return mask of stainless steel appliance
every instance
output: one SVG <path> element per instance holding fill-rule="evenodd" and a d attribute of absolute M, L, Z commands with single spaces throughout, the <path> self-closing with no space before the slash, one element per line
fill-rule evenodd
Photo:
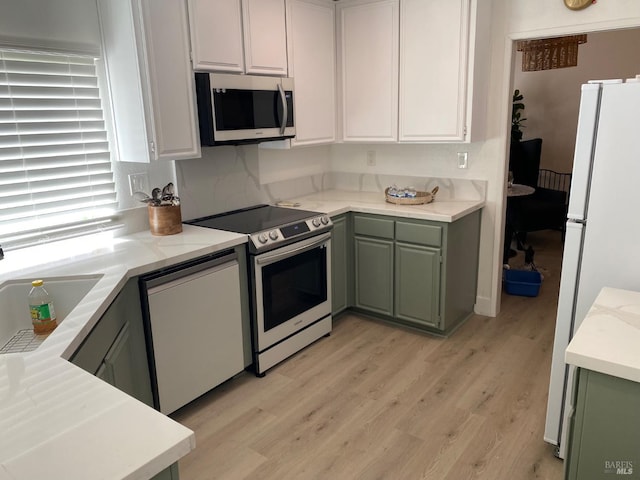
<path fill-rule="evenodd" d="M 254 143 L 295 137 L 293 78 L 204 73 L 196 73 L 195 78 L 201 141 L 202 145 Z"/>
<path fill-rule="evenodd" d="M 567 445 L 567 428 L 572 409 L 574 368 L 565 364 L 565 349 L 603 286 L 640 291 L 640 251 L 637 240 L 640 230 L 636 217 L 640 203 L 637 191 L 637 180 L 640 176 L 640 144 L 638 140 L 637 114 L 640 109 L 640 76 L 626 81 L 618 80 L 594 81 L 582 86 L 568 215 L 564 248 L 544 438 L 547 442 L 558 445 L 558 456 L 564 458 Z"/>
<path fill-rule="evenodd" d="M 256 374 L 262 376 L 265 371 L 321 337 L 330 333 L 332 325 L 331 310 L 331 234 L 332 222 L 328 216 L 317 212 L 263 205 L 187 221 L 187 224 L 249 234 L 248 248 L 249 282 L 251 286 L 253 359 Z"/>

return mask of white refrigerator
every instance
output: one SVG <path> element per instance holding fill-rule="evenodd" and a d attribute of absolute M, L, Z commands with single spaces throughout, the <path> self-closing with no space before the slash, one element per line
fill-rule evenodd
<path fill-rule="evenodd" d="M 640 76 L 633 79 L 596 81 L 583 85 L 582 89 L 564 249 L 545 429 L 545 441 L 558 445 L 558 456 L 565 458 L 568 419 L 571 413 L 571 393 L 574 369 L 566 366 L 564 359 L 565 349 L 602 287 L 606 286 L 640 291 Z"/>

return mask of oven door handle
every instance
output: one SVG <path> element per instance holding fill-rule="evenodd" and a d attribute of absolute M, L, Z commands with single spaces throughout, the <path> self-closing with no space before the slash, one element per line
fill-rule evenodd
<path fill-rule="evenodd" d="M 327 242 L 331 237 L 331 233 L 326 233 L 313 238 L 313 242 L 302 245 L 292 249 L 286 249 L 286 251 L 281 251 L 271 254 L 267 253 L 256 257 L 256 263 L 259 265 L 265 265 L 277 262 L 304 252 L 318 247 Z"/>

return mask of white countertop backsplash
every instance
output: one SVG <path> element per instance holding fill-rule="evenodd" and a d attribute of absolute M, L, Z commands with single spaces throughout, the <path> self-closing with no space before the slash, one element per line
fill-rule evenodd
<path fill-rule="evenodd" d="M 601 291 L 568 346 L 565 353 L 565 361 L 569 364 L 640 383 L 640 292 L 629 291 L 605 287 Z"/>

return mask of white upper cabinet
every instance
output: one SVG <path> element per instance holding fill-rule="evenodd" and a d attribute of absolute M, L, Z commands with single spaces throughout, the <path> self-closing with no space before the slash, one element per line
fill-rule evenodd
<path fill-rule="evenodd" d="M 193 75 L 189 58 L 189 37 L 186 4 L 173 0 L 98 0 L 99 13 L 104 47 L 104 55 L 110 92 L 110 108 L 115 129 L 114 137 L 118 160 L 133 162 L 148 162 L 152 160 L 169 160 L 199 157 L 200 153 Z"/>
<path fill-rule="evenodd" d="M 335 12 L 333 4 L 317 0 L 287 0 L 287 23 L 289 75 L 293 77 L 295 87 L 294 116 L 296 128 L 296 137 L 292 141 L 292 145 L 309 145 L 335 142 L 336 136 L 336 99 L 335 76 Z"/>
<path fill-rule="evenodd" d="M 244 67 L 242 21 L 242 9 L 240 0 L 188 0 L 192 45 L 192 58 L 194 70 L 197 70 L 244 73 Z"/>
<path fill-rule="evenodd" d="M 242 0 L 245 54 L 245 71 L 249 74 L 280 75 L 287 76 L 287 56 L 286 33 L 285 6 L 284 0 Z"/>
<path fill-rule="evenodd" d="M 343 0 L 337 7 L 339 53 L 342 135 L 345 142 L 381 142 L 450 143 L 475 141 L 483 138 L 486 113 L 486 95 L 490 62 L 489 41 L 490 3 L 479 0 Z"/>
<path fill-rule="evenodd" d="M 338 4 L 337 9 L 341 104 L 342 137 L 345 142 L 396 142 L 398 133 L 398 84 L 399 0 L 383 0 L 368 3 L 357 2 Z"/>
<path fill-rule="evenodd" d="M 488 31 L 483 18 L 478 19 L 477 0 L 401 0 L 400 20 L 399 137 L 400 142 L 451 142 L 470 141 L 473 133 L 478 138 L 482 133 L 485 95 L 474 94 L 474 87 L 478 87 L 486 76 L 489 60 L 484 58 L 473 62 L 480 53 L 474 50 L 478 37 Z M 484 62 L 486 72 L 479 72 Z M 481 44 L 488 46 L 488 39 Z"/>
<path fill-rule="evenodd" d="M 285 0 L 188 0 L 191 35 L 193 66 L 194 70 L 229 72 L 283 76 L 287 76 L 287 44 L 286 33 Z"/>

